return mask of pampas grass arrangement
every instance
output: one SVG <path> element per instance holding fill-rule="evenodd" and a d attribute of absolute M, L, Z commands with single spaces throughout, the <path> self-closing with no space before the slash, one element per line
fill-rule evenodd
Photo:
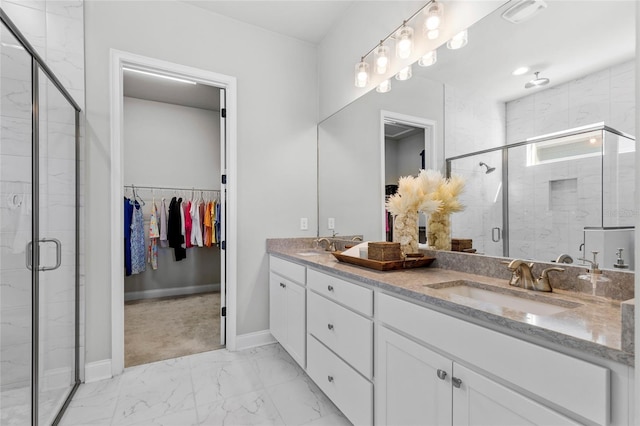
<path fill-rule="evenodd" d="M 429 225 L 430 245 L 440 249 L 439 246 L 445 246 L 445 240 L 448 239 L 448 247 L 450 251 L 450 224 L 449 215 L 454 212 L 462 211 L 465 207 L 459 202 L 458 197 L 464 189 L 464 179 L 458 176 L 454 176 L 448 179 L 444 178 L 440 172 L 432 170 L 420 170 L 418 177 L 408 176 L 400 178 L 397 193 L 389 197 L 386 206 L 387 210 L 395 216 L 394 223 L 394 241 L 400 242 L 403 253 L 414 253 L 418 251 L 418 212 L 428 214 L 430 219 L 434 217 L 433 232 Z M 443 243 L 436 246 L 430 239 Z"/>

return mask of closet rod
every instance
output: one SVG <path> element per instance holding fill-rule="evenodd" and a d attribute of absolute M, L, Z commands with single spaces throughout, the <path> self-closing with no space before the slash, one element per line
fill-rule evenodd
<path fill-rule="evenodd" d="M 214 189 L 208 189 L 189 187 L 190 188 L 168 187 L 149 186 L 129 185 L 124 185 L 125 188 L 138 189 L 162 190 L 188 191 L 193 191 L 216 192 L 220 192 L 220 190 Z"/>

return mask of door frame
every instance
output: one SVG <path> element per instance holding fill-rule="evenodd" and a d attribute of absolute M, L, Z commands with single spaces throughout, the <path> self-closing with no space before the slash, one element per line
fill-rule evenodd
<path fill-rule="evenodd" d="M 439 154 L 437 134 L 437 121 L 419 117 L 384 110 L 380 110 L 380 125 L 381 173 L 380 188 L 381 200 L 379 204 L 381 209 L 380 218 L 386 217 L 385 212 L 386 159 L 385 148 L 385 120 L 391 120 L 401 124 L 409 125 L 413 127 L 424 129 L 424 143 L 425 155 L 429 155 L 428 159 L 425 159 L 425 168 L 430 168 L 435 169 L 439 166 L 437 154 Z M 381 230 L 381 234 L 382 240 L 385 240 L 386 230 L 386 225 L 383 220 Z"/>
<path fill-rule="evenodd" d="M 111 367 L 112 375 L 120 375 L 124 369 L 124 288 L 122 231 L 124 224 L 122 201 L 124 195 L 123 162 L 123 66 L 132 66 L 141 69 L 193 80 L 226 90 L 226 150 L 224 162 L 228 168 L 220 172 L 227 175 L 227 182 L 220 190 L 226 189 L 226 241 L 231 241 L 221 253 L 221 262 L 226 264 L 226 277 L 221 277 L 221 286 L 226 286 L 226 345 L 229 350 L 236 350 L 236 333 L 237 233 L 237 198 L 236 194 L 237 146 L 237 82 L 235 77 L 118 50 L 110 49 L 110 116 L 111 192 Z"/>

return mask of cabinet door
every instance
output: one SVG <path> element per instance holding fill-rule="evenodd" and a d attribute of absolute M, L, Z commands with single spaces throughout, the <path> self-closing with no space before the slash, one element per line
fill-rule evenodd
<path fill-rule="evenodd" d="M 306 309 L 305 288 L 293 283 L 288 283 L 285 289 L 286 297 L 286 336 L 287 344 L 286 349 L 302 368 L 305 368 L 306 355 Z"/>
<path fill-rule="evenodd" d="M 453 370 L 455 379 L 461 380 L 459 387 L 453 386 L 453 425 L 485 425 L 489 426 L 538 425 L 579 425 L 580 423 L 575 422 L 540 404 L 526 397 L 458 364 L 454 364 Z"/>
<path fill-rule="evenodd" d="M 452 369 L 452 361 L 384 327 L 378 327 L 376 359 L 376 386 L 375 399 L 376 400 L 376 425 L 451 425 L 452 419 L 451 373 Z"/>
<path fill-rule="evenodd" d="M 272 272 L 271 271 L 270 276 L 270 330 L 275 339 L 283 345 L 286 345 L 286 290 L 287 280 Z"/>

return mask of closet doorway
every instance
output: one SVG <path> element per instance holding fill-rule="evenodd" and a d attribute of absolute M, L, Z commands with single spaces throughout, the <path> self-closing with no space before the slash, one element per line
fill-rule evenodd
<path fill-rule="evenodd" d="M 120 265 L 124 293 L 120 305 L 123 316 L 123 368 L 225 347 L 226 330 L 224 318 L 226 281 L 224 248 L 225 242 L 226 190 L 223 177 L 227 171 L 225 149 L 226 136 L 225 115 L 226 88 L 213 86 L 199 79 L 181 78 L 170 72 L 123 64 L 121 78 L 121 167 L 122 189 L 120 201 L 123 219 L 119 240 L 124 253 L 124 268 Z M 114 361 L 114 375 L 119 372 Z"/>

